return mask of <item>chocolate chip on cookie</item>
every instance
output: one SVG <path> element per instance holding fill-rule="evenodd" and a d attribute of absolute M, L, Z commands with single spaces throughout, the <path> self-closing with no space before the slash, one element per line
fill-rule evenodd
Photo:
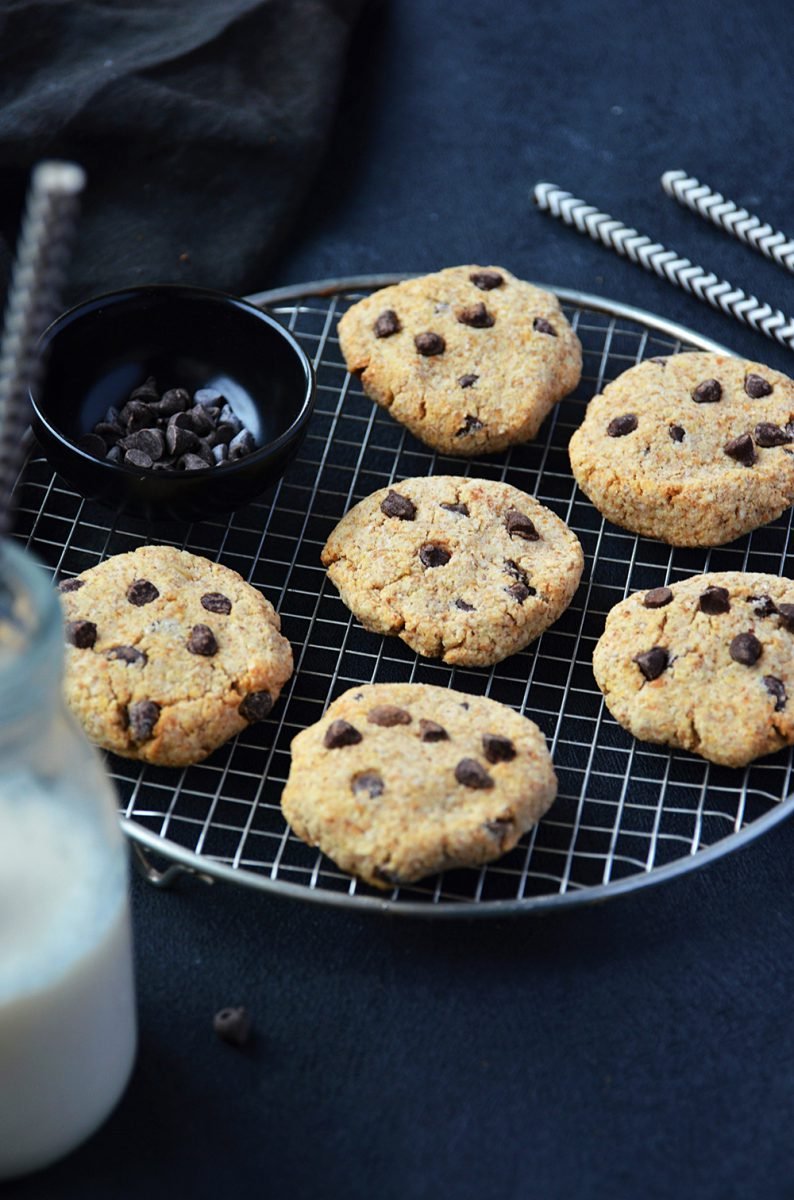
<path fill-rule="evenodd" d="M 422 564 L 427 568 L 436 568 L 446 565 L 450 560 L 452 556 L 450 552 L 442 546 L 431 542 L 426 542 L 419 549 L 419 558 Z"/>
<path fill-rule="evenodd" d="M 505 526 L 510 537 L 517 537 L 529 541 L 540 541 L 540 536 L 533 522 L 526 514 L 515 508 L 509 508 L 505 515 Z"/>
<path fill-rule="evenodd" d="M 606 432 L 609 437 L 615 438 L 624 437 L 636 430 L 638 426 L 638 420 L 635 414 L 627 413 L 616 417 L 609 421 Z"/>
<path fill-rule="evenodd" d="M 384 782 L 381 776 L 375 771 L 365 771 L 354 775 L 351 781 L 351 789 L 355 795 L 366 793 L 371 798 L 376 798 L 382 795 L 384 791 Z"/>
<path fill-rule="evenodd" d="M 461 598 L 455 598 L 455 606 L 463 611 L 469 612 L 476 611 L 476 606 L 472 605 L 463 599 Z"/>
<path fill-rule="evenodd" d="M 414 342 L 417 352 L 423 356 L 435 356 L 443 354 L 446 348 L 446 343 L 444 338 L 440 334 L 430 331 L 425 331 L 415 335 Z"/>
<path fill-rule="evenodd" d="M 109 660 L 120 661 L 128 665 L 138 665 L 145 666 L 148 660 L 146 653 L 130 645 L 119 645 L 108 650 L 106 656 Z"/>
<path fill-rule="evenodd" d="M 730 440 L 724 447 L 724 453 L 742 466 L 749 467 L 755 463 L 757 458 L 752 437 L 746 432 Z"/>
<path fill-rule="evenodd" d="M 503 590 L 519 603 L 522 604 L 531 596 L 536 595 L 536 589 L 521 582 L 517 582 L 507 587 Z"/>
<path fill-rule="evenodd" d="M 250 723 L 263 721 L 269 714 L 273 708 L 274 700 L 270 692 L 266 690 L 259 690 L 248 694 L 238 706 L 238 711 L 241 716 Z"/>
<path fill-rule="evenodd" d="M 502 286 L 504 279 L 502 275 L 496 271 L 483 270 L 481 271 L 472 272 L 469 276 L 470 281 L 481 290 L 487 291 Z"/>
<path fill-rule="evenodd" d="M 71 578 L 60 581 L 57 587 L 58 592 L 63 594 L 75 592 L 84 586 L 84 581 L 77 578 Z"/>
<path fill-rule="evenodd" d="M 455 433 L 456 438 L 461 438 L 478 431 L 483 428 L 483 422 L 477 416 L 470 414 L 466 414 L 464 418 L 464 424 Z"/>
<path fill-rule="evenodd" d="M 777 605 L 777 611 L 781 619 L 782 624 L 785 629 L 790 632 L 794 632 L 794 604 L 788 603 L 781 603 Z"/>
<path fill-rule="evenodd" d="M 761 398 L 770 395 L 773 390 L 773 386 L 766 380 L 757 374 L 753 373 L 749 373 L 745 378 L 744 389 L 748 396 L 754 399 Z"/>
<path fill-rule="evenodd" d="M 158 598 L 160 594 L 155 585 L 148 580 L 144 579 L 136 579 L 129 587 L 126 593 L 126 597 L 129 603 L 138 607 L 143 606 L 152 602 Z"/>
<path fill-rule="evenodd" d="M 470 515 L 468 506 L 466 504 L 458 503 L 446 503 L 442 502 L 439 506 L 447 511 L 455 513 L 459 515 L 467 517 Z"/>
<path fill-rule="evenodd" d="M 385 309 L 377 318 L 374 324 L 373 328 L 376 338 L 383 338 L 389 337 L 397 333 L 401 330 L 401 324 L 396 312 L 392 309 Z"/>
<path fill-rule="evenodd" d="M 411 714 L 406 710 L 394 705 L 379 705 L 369 711 L 367 718 L 368 722 L 384 727 L 390 727 L 410 724 L 412 720 Z"/>
<path fill-rule="evenodd" d="M 787 694 L 785 686 L 779 678 L 769 675 L 765 675 L 762 681 L 766 689 L 775 699 L 775 704 L 774 711 L 778 712 L 783 710 L 786 706 L 787 700 Z"/>
<path fill-rule="evenodd" d="M 698 609 L 706 615 L 720 615 L 730 611 L 730 597 L 727 589 L 719 586 L 708 586 L 701 595 L 698 602 Z"/>
<path fill-rule="evenodd" d="M 473 328 L 489 328 L 493 326 L 495 322 L 495 318 L 486 308 L 484 303 L 481 301 L 473 305 L 470 305 L 456 311 L 456 318 L 458 322 Z"/>
<path fill-rule="evenodd" d="M 707 403 L 716 403 L 720 401 L 722 397 L 722 387 L 719 381 L 713 378 L 701 382 L 694 390 L 692 394 L 692 398 L 695 402 L 700 404 Z"/>
<path fill-rule="evenodd" d="M 205 657 L 211 657 L 218 653 L 218 644 L 215 636 L 211 628 L 205 624 L 199 624 L 194 625 L 186 643 L 187 648 L 192 654 Z"/>
<path fill-rule="evenodd" d="M 765 594 L 748 597 L 748 603 L 754 604 L 754 614 L 761 618 L 765 618 L 777 614 L 778 609 L 775 603 L 768 594 Z"/>
<path fill-rule="evenodd" d="M 458 783 L 473 789 L 491 789 L 494 785 L 494 780 L 481 764 L 476 759 L 465 757 L 459 761 L 455 768 L 455 777 Z"/>
<path fill-rule="evenodd" d="M 752 632 L 743 632 L 734 637 L 730 643 L 729 652 L 732 659 L 738 663 L 748 666 L 754 665 L 762 655 L 763 647 L 758 638 Z"/>
<path fill-rule="evenodd" d="M 425 718 L 421 718 L 419 722 L 420 740 L 424 742 L 435 742 L 448 740 L 449 736 L 445 728 L 435 721 Z"/>
<path fill-rule="evenodd" d="M 769 448 L 788 444 L 794 441 L 794 437 L 788 429 L 784 429 L 779 425 L 769 422 L 763 422 L 756 425 L 753 435 L 755 443 L 762 448 Z"/>
<path fill-rule="evenodd" d="M 499 734 L 485 733 L 482 738 L 483 749 L 487 761 L 493 764 L 500 762 L 510 762 L 517 756 L 515 746 L 511 739 Z"/>
<path fill-rule="evenodd" d="M 93 622 L 86 620 L 68 621 L 65 626 L 66 642 L 80 649 L 88 649 L 94 647 L 97 637 L 97 626 Z"/>
<path fill-rule="evenodd" d="M 658 678 L 667 668 L 669 664 L 669 652 L 660 646 L 656 646 L 633 657 L 632 661 L 636 663 L 646 680 L 652 681 Z"/>
<path fill-rule="evenodd" d="M 127 710 L 128 726 L 131 735 L 136 742 L 143 742 L 151 739 L 155 727 L 160 717 L 161 708 L 156 702 L 149 700 L 142 700 L 129 705 Z"/>
<path fill-rule="evenodd" d="M 683 441 L 686 435 L 685 429 L 681 426 L 677 424 L 673 424 L 669 426 L 669 437 L 675 442 L 679 443 Z"/>
<path fill-rule="evenodd" d="M 644 607 L 652 609 L 661 608 L 670 604 L 673 598 L 673 591 L 668 587 L 659 587 L 650 590 L 646 593 L 643 599 L 643 603 Z"/>
<path fill-rule="evenodd" d="M 479 378 L 479 375 L 474 373 L 468 373 L 459 377 L 457 381 L 458 385 L 462 388 L 468 388 L 474 385 Z"/>
<path fill-rule="evenodd" d="M 380 505 L 380 510 L 388 517 L 406 521 L 414 521 L 416 514 L 416 507 L 410 499 L 391 489 Z"/>
<path fill-rule="evenodd" d="M 323 743 L 327 749 L 335 749 L 357 744 L 362 741 L 362 735 L 353 725 L 343 719 L 337 719 L 330 724 L 325 733 Z"/>
<path fill-rule="evenodd" d="M 232 602 L 228 597 L 219 592 L 212 592 L 203 594 L 200 601 L 203 608 L 213 613 L 227 615 L 232 611 Z"/>
<path fill-rule="evenodd" d="M 556 337 L 557 335 L 555 328 L 549 321 L 542 317 L 536 317 L 533 321 L 533 329 L 537 332 L 550 336 Z"/>

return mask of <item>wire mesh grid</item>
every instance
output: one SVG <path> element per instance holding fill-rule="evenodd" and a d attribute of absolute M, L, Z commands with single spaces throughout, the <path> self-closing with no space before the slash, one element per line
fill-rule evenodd
<path fill-rule="evenodd" d="M 224 520 L 172 526 L 115 514 L 78 496 L 34 449 L 17 486 L 17 535 L 61 578 L 79 573 L 108 557 L 148 542 L 176 545 L 236 569 L 275 605 L 294 650 L 295 671 L 268 721 L 252 726 L 202 763 L 185 769 L 156 768 L 107 755 L 119 791 L 124 828 L 139 844 L 204 873 L 302 898 L 416 914 L 495 914 L 533 910 L 595 899 L 664 878 L 733 848 L 781 818 L 790 808 L 791 753 L 782 751 L 739 771 L 716 767 L 694 756 L 635 741 L 609 714 L 592 676 L 591 656 L 609 608 L 632 591 L 654 587 L 706 570 L 790 571 L 790 520 L 785 517 L 726 547 L 709 550 L 677 549 L 621 531 L 605 521 L 575 485 L 568 463 L 566 444 L 591 396 L 624 370 L 645 358 L 689 348 L 716 349 L 714 342 L 639 311 L 558 289 L 564 308 L 584 347 L 584 376 L 575 393 L 557 406 L 535 441 L 496 457 L 458 460 L 432 452 L 369 400 L 344 366 L 336 335 L 337 318 L 361 295 L 388 280 L 374 277 L 259 295 L 254 298 L 288 326 L 315 363 L 318 403 L 302 450 L 273 491 Z M 455 870 L 384 894 L 354 880 L 291 833 L 280 812 L 279 797 L 288 773 L 290 740 L 344 691 L 357 684 L 396 681 L 441 684 L 506 703 L 536 721 L 548 739 L 560 787 L 550 812 L 507 856 L 482 868 Z M 453 668 L 419 657 L 399 640 L 367 633 L 344 607 L 320 564 L 321 548 L 337 521 L 356 501 L 407 476 L 461 474 L 505 481 L 533 495 L 567 522 L 582 542 L 586 565 L 579 591 L 561 619 L 525 650 L 488 669 Z"/>

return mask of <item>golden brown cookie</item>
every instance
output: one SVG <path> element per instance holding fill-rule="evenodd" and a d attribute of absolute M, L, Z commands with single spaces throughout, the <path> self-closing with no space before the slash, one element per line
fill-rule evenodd
<path fill-rule="evenodd" d="M 692 751 L 713 762 L 735 767 L 794 743 L 794 582 L 774 575 L 724 572 L 694 576 L 672 585 L 634 594 L 612 609 L 593 655 L 594 676 L 615 719 L 641 740 L 658 742 Z"/>
<path fill-rule="evenodd" d="M 339 321 L 339 342 L 350 371 L 360 375 L 365 392 L 426 444 L 447 454 L 466 457 L 499 451 L 510 445 L 533 439 L 552 406 L 576 387 L 581 374 L 581 346 L 554 296 L 522 281 L 501 267 L 459 266 L 384 288 L 351 307 Z"/>
<path fill-rule="evenodd" d="M 372 494 L 349 511 L 331 533 L 321 559 L 344 602 L 368 630 L 398 636 L 421 655 L 439 657 L 449 664 L 481 666 L 492 664 L 524 648 L 564 612 L 576 591 L 584 564 L 578 539 L 561 519 L 528 495 L 505 483 L 452 476 L 411 478 Z"/>
<path fill-rule="evenodd" d="M 284 815 L 298 836 L 321 849 L 343 869 L 378 887 L 411 882 L 447 868 L 480 865 L 504 854 L 545 814 L 556 794 L 556 779 L 543 735 L 533 722 L 494 700 L 423 684 L 380 684 L 355 687 L 336 699 L 320 721 L 293 738 L 291 770 L 281 798 Z"/>
<path fill-rule="evenodd" d="M 279 634 L 279 617 L 266 599 L 233 570 L 190 553 L 165 546 L 144 546 L 133 552 L 117 555 L 59 585 L 65 618 L 66 653 L 65 692 L 67 703 L 93 742 L 120 755 L 166 766 L 182 766 L 199 761 L 249 724 L 266 718 L 293 669 L 290 643 Z"/>
<path fill-rule="evenodd" d="M 572 436 L 569 449 L 572 470 L 580 487 L 604 516 L 626 529 L 680 546 L 717 546 L 780 516 L 794 501 L 794 380 L 761 364 L 714 353 L 690 352 L 647 361 L 629 369 L 590 401 L 583 424 Z"/>

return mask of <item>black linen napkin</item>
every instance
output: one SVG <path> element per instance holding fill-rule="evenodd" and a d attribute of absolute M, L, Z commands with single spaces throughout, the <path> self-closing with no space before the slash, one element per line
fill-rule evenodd
<path fill-rule="evenodd" d="M 86 167 L 88 184 L 69 281 L 69 302 L 107 290 L 147 282 L 183 282 L 241 293 L 266 287 L 265 265 L 296 215 L 320 159 L 334 113 L 349 36 L 365 0 L 80 0 L 0 0 L 0 285 L 7 277 L 30 168 L 42 156 L 69 157 Z"/>

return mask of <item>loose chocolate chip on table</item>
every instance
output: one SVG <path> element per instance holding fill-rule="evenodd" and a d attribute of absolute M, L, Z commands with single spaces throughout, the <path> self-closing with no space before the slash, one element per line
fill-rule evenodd
<path fill-rule="evenodd" d="M 660 587 L 649 590 L 646 594 L 643 600 L 643 604 L 646 608 L 655 609 L 667 606 L 673 599 L 673 591 L 668 587 Z"/>
<path fill-rule="evenodd" d="M 421 564 L 427 568 L 436 568 L 446 565 L 450 560 L 452 554 L 442 546 L 431 542 L 426 542 L 419 549 L 419 557 Z"/>
<path fill-rule="evenodd" d="M 483 428 L 483 422 L 477 417 L 467 413 L 464 419 L 464 425 L 456 431 L 455 437 L 462 437 L 478 431 Z"/>
<path fill-rule="evenodd" d="M 611 419 L 607 426 L 607 435 L 613 438 L 624 437 L 636 430 L 638 425 L 638 420 L 635 414 L 624 414 Z"/>
<path fill-rule="evenodd" d="M 724 447 L 724 453 L 745 467 L 751 467 L 756 462 L 756 455 L 752 437 L 746 433 L 728 441 Z"/>
<path fill-rule="evenodd" d="M 455 604 L 458 609 L 468 612 L 475 611 L 475 607 L 467 602 L 461 598 L 457 598 L 455 601 Z"/>
<path fill-rule="evenodd" d="M 755 427 L 754 436 L 755 443 L 762 448 L 774 447 L 788 444 L 794 440 L 790 433 L 774 423 L 762 422 Z"/>
<path fill-rule="evenodd" d="M 482 738 L 484 754 L 488 762 L 492 763 L 512 761 L 516 756 L 516 750 L 512 740 L 502 735 L 486 733 Z"/>
<path fill-rule="evenodd" d="M 411 714 L 406 710 L 394 705 L 381 705 L 371 709 L 367 716 L 368 722 L 384 727 L 410 724 L 412 720 Z"/>
<path fill-rule="evenodd" d="M 750 632 L 737 634 L 730 643 L 729 652 L 732 659 L 742 665 L 751 666 L 755 664 L 762 655 L 763 648 L 761 643 L 755 635 Z"/>
<path fill-rule="evenodd" d="M 104 439 L 100 436 L 93 433 L 89 433 L 80 438 L 78 442 L 78 447 L 86 453 L 98 458 L 104 458 L 108 448 Z"/>
<path fill-rule="evenodd" d="M 329 749 L 334 749 L 356 744 L 362 742 L 362 734 L 350 723 L 342 719 L 336 719 L 330 724 L 325 733 L 323 741 L 324 746 Z"/>
<path fill-rule="evenodd" d="M 158 598 L 160 594 L 158 590 L 153 583 L 145 579 L 137 579 L 131 584 L 127 590 L 126 595 L 128 602 L 136 606 L 142 606 L 152 602 Z"/>
<path fill-rule="evenodd" d="M 132 646 L 126 645 L 121 645 L 108 650 L 106 657 L 110 660 L 117 660 L 129 665 L 146 665 L 148 659 L 146 653 L 139 650 Z"/>
<path fill-rule="evenodd" d="M 186 643 L 187 649 L 193 654 L 208 657 L 214 656 L 218 650 L 218 645 L 214 634 L 210 627 L 205 624 L 200 623 L 193 626 L 189 637 Z"/>
<path fill-rule="evenodd" d="M 763 677 L 763 683 L 768 692 L 774 697 L 776 701 L 774 711 L 778 712 L 783 710 L 786 706 L 787 700 L 787 694 L 785 686 L 779 678 L 769 675 Z"/>
<path fill-rule="evenodd" d="M 371 798 L 375 798 L 383 794 L 384 788 L 384 782 L 380 775 L 373 771 L 365 771 L 353 777 L 351 781 L 351 789 L 354 794 L 367 793 Z"/>
<path fill-rule="evenodd" d="M 244 1006 L 222 1008 L 213 1016 L 213 1030 L 224 1042 L 242 1047 L 249 1040 L 252 1024 L 250 1016 Z"/>
<path fill-rule="evenodd" d="M 531 596 L 536 594 L 536 589 L 532 588 L 521 582 L 517 582 L 503 589 L 519 603 L 522 603 Z"/>
<path fill-rule="evenodd" d="M 416 513 L 416 507 L 410 499 L 391 489 L 380 505 L 380 509 L 386 516 L 402 520 L 414 520 Z"/>
<path fill-rule="evenodd" d="M 218 592 L 210 592 L 202 595 L 200 600 L 202 607 L 211 612 L 228 615 L 231 611 L 232 607 L 232 603 L 230 599 L 223 594 Z"/>
<path fill-rule="evenodd" d="M 68 593 L 76 591 L 83 587 L 85 581 L 75 578 L 68 578 L 59 582 L 56 589 L 61 593 Z"/>
<path fill-rule="evenodd" d="M 505 526 L 509 535 L 529 541 L 538 541 L 540 537 L 531 519 L 518 509 L 510 508 L 505 515 Z"/>
<path fill-rule="evenodd" d="M 466 757 L 460 760 L 455 769 L 455 777 L 458 783 L 473 789 L 490 789 L 495 785 L 492 778 L 482 765 L 475 759 Z"/>
<path fill-rule="evenodd" d="M 393 335 L 397 333 L 401 330 L 401 323 L 395 311 L 390 309 L 386 309 L 377 318 L 373 326 L 373 330 L 377 338 L 385 338 Z"/>
<path fill-rule="evenodd" d="M 484 303 L 481 301 L 476 304 L 461 309 L 456 312 L 456 318 L 458 322 L 473 328 L 488 328 L 493 326 L 495 322 L 495 318 L 486 308 Z"/>
<path fill-rule="evenodd" d="M 433 742 L 449 740 L 449 735 L 443 726 L 431 720 L 422 718 L 419 722 L 420 736 L 420 740 L 424 742 Z"/>
<path fill-rule="evenodd" d="M 700 383 L 694 390 L 692 394 L 692 399 L 697 403 L 715 403 L 720 401 L 722 396 L 722 388 L 720 383 L 715 379 L 710 379 Z"/>
<path fill-rule="evenodd" d="M 772 385 L 760 376 L 756 374 L 750 373 L 745 377 L 744 389 L 747 395 L 752 398 L 761 398 L 772 393 L 773 389 Z"/>
<path fill-rule="evenodd" d="M 669 664 L 669 655 L 666 649 L 656 646 L 633 657 L 632 661 L 636 663 L 644 677 L 649 681 L 653 681 L 665 671 Z"/>
<path fill-rule="evenodd" d="M 471 373 L 460 376 L 457 381 L 460 388 L 467 388 L 472 386 L 479 378 L 478 374 Z"/>
<path fill-rule="evenodd" d="M 794 632 L 794 604 L 784 603 L 777 606 L 778 613 L 781 618 L 783 626 L 788 632 Z"/>
<path fill-rule="evenodd" d="M 66 642 L 78 648 L 83 649 L 92 648 L 95 644 L 97 636 L 97 627 L 93 622 L 86 620 L 67 621 L 65 628 Z"/>
<path fill-rule="evenodd" d="M 427 331 L 415 335 L 414 342 L 417 352 L 424 356 L 433 356 L 442 354 L 445 351 L 446 345 L 444 338 L 435 332 Z"/>
<path fill-rule="evenodd" d="M 778 611 L 777 607 L 769 595 L 764 594 L 762 595 L 748 597 L 748 603 L 755 605 L 754 610 L 755 615 L 762 618 L 775 615 Z"/>
<path fill-rule="evenodd" d="M 708 615 L 718 615 L 726 613 L 730 610 L 730 597 L 727 589 L 719 586 L 708 586 L 700 596 L 698 606 L 700 611 Z"/>
<path fill-rule="evenodd" d="M 141 450 L 135 449 L 130 449 L 125 451 L 123 459 L 124 464 L 140 469 L 147 470 L 151 469 L 154 461 L 149 454 Z"/>
<path fill-rule="evenodd" d="M 533 329 L 538 332 L 551 336 L 557 336 L 556 331 L 552 325 L 544 318 L 540 317 L 536 317 L 533 322 Z"/>
<path fill-rule="evenodd" d="M 160 716 L 160 707 L 156 702 L 149 700 L 143 700 L 130 705 L 127 712 L 129 729 L 135 741 L 149 740 L 153 734 L 154 728 Z"/>
<path fill-rule="evenodd" d="M 442 503 L 440 505 L 443 509 L 467 517 L 470 515 L 469 510 L 466 504 L 456 503 L 457 504 L 449 503 Z"/>
<path fill-rule="evenodd" d="M 480 271 L 471 273 L 469 277 L 470 281 L 481 290 L 491 290 L 502 285 L 504 281 L 502 275 L 495 271 Z"/>
<path fill-rule="evenodd" d="M 238 707 L 238 711 L 243 718 L 252 723 L 264 720 L 272 710 L 274 702 L 270 693 L 266 690 L 249 693 L 242 701 Z"/>
<path fill-rule="evenodd" d="M 685 435 L 685 431 L 683 427 L 676 424 L 674 424 L 669 427 L 669 437 L 675 442 L 683 442 Z"/>

